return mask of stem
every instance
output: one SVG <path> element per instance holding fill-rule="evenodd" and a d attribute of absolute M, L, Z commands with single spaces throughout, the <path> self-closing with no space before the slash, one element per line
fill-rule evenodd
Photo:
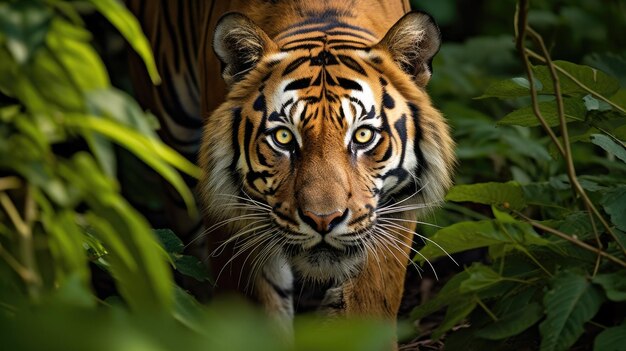
<path fill-rule="evenodd" d="M 568 178 L 573 189 L 582 199 L 588 209 L 590 209 L 590 213 L 596 216 L 621 249 L 626 255 L 626 248 L 619 240 L 608 223 L 602 216 L 598 210 L 591 201 L 577 179 L 570 146 L 567 125 L 564 112 L 563 99 L 561 93 L 559 78 L 556 71 L 559 67 L 554 65 L 551 59 L 542 37 L 527 25 L 528 0 L 520 0 L 518 5 L 517 16 L 519 17 L 516 22 L 518 35 L 516 45 L 524 63 L 524 67 L 530 82 L 530 90 L 534 113 L 566 161 Z M 545 62 L 550 71 L 556 97 L 557 105 L 557 109 L 563 141 L 563 146 L 559 141 L 552 130 L 547 124 L 538 107 L 537 98 L 537 94 L 534 86 L 533 75 L 528 56 L 532 52 L 534 57 L 542 57 L 537 54 L 527 49 L 524 44 L 527 33 L 531 35 L 535 41 L 540 47 L 544 56 L 541 61 Z M 572 79 L 571 75 L 567 74 Z"/>
<path fill-rule="evenodd" d="M 494 322 L 497 322 L 498 320 L 497 316 L 484 304 L 480 298 L 476 297 L 475 296 L 477 304 L 492 318 Z"/>
<path fill-rule="evenodd" d="M 36 269 L 36 263 L 33 250 L 32 231 L 31 225 L 34 217 L 34 201 L 32 198 L 32 191 L 29 186 L 26 191 L 26 195 L 25 204 L 26 204 L 25 213 L 26 221 L 21 218 L 14 204 L 8 195 L 4 192 L 0 192 L 0 203 L 11 220 L 19 235 L 20 259 L 24 268 L 28 273 L 22 276 L 27 287 L 29 294 L 32 298 L 37 298 L 39 294 L 39 289 L 41 281 Z"/>
<path fill-rule="evenodd" d="M 571 236 L 558 230 L 544 225 L 529 218 L 520 212 L 518 211 L 514 211 L 517 215 L 521 217 L 530 224 L 534 227 L 550 233 L 555 235 L 576 245 L 582 248 L 595 253 L 608 259 L 626 268 L 626 263 L 618 258 L 602 250 L 590 245 Z"/>
<path fill-rule="evenodd" d="M 0 255 L 5 261 L 25 282 L 33 280 L 33 278 L 30 271 L 27 269 L 17 260 L 0 244 Z"/>
<path fill-rule="evenodd" d="M 8 176 L 6 177 L 0 178 L 0 191 L 3 191 L 15 189 L 19 188 L 21 185 L 21 181 L 18 177 L 12 176 Z"/>
<path fill-rule="evenodd" d="M 515 19 L 517 40 L 516 41 L 516 46 L 523 62 L 525 71 L 528 79 L 533 112 L 538 119 L 543 128 L 548 134 L 550 138 L 556 146 L 560 154 L 564 156 L 565 152 L 561 144 L 549 125 L 548 125 L 539 108 L 536 89 L 534 82 L 534 75 L 532 71 L 531 66 L 524 44 L 526 36 L 528 7 L 529 7 L 528 0 L 519 0 L 516 12 L 516 17 Z"/>

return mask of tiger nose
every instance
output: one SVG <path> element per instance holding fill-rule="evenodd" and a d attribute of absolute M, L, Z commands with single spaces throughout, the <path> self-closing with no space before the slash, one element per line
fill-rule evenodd
<path fill-rule="evenodd" d="M 328 233 L 335 227 L 343 221 L 347 216 L 347 209 L 343 211 L 337 211 L 327 214 L 319 214 L 312 211 L 306 210 L 305 211 L 299 210 L 299 214 L 302 220 L 318 232 L 323 235 Z"/>

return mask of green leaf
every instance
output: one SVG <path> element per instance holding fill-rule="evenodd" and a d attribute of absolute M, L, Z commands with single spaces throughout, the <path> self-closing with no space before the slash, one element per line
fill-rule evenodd
<path fill-rule="evenodd" d="M 158 229 L 153 230 L 161 242 L 161 243 L 170 256 L 172 260 L 174 268 L 180 272 L 180 273 L 193 278 L 199 281 L 209 281 L 210 277 L 206 266 L 196 257 L 182 254 L 185 247 L 179 237 L 170 229 Z"/>
<path fill-rule="evenodd" d="M 447 310 L 444 319 L 438 327 L 433 332 L 431 336 L 433 339 L 438 340 L 444 333 L 448 331 L 461 322 L 474 310 L 477 304 L 475 296 L 474 298 L 464 299 L 460 300 L 456 303 L 450 305 Z"/>
<path fill-rule="evenodd" d="M 461 293 L 465 293 L 474 292 L 498 283 L 502 281 L 503 277 L 499 274 L 488 267 L 478 263 L 476 263 L 466 270 L 469 274 L 469 278 L 461 283 L 459 290 Z"/>
<path fill-rule="evenodd" d="M 623 109 L 626 110 L 626 88 L 621 88 L 623 89 L 618 90 L 614 95 L 610 97 L 610 101 L 617 105 Z"/>
<path fill-rule="evenodd" d="M 592 279 L 593 282 L 599 285 L 604 289 L 607 296 L 609 300 L 613 301 L 618 302 L 626 301 L 626 271 L 619 271 L 612 273 L 600 274 L 596 276 Z"/>
<path fill-rule="evenodd" d="M 462 202 L 472 202 L 491 205 L 502 206 L 506 208 L 523 209 L 526 204 L 521 186 L 515 182 L 499 183 L 492 182 L 488 183 L 482 183 L 467 185 L 458 185 L 453 187 L 448 193 L 445 199 L 449 201 Z"/>
<path fill-rule="evenodd" d="M 0 4 L 0 31 L 6 38 L 6 44 L 13 57 L 19 64 L 23 64 L 29 60 L 33 55 L 43 44 L 48 31 L 52 15 L 49 9 L 40 2 L 30 1 L 16 1 L 14 2 L 4 3 Z"/>
<path fill-rule="evenodd" d="M 612 222 L 622 231 L 626 231 L 626 216 L 624 215 L 626 212 L 626 186 L 620 186 L 604 194 L 604 195 L 600 202 L 604 209 L 610 216 Z"/>
<path fill-rule="evenodd" d="M 52 29 L 47 38 L 46 43 L 49 49 L 45 51 L 51 56 L 52 60 L 62 67 L 65 74 L 64 79 L 68 81 L 81 92 L 85 92 L 96 89 L 103 89 L 108 87 L 110 83 L 106 69 L 102 61 L 97 53 L 89 44 L 91 37 L 89 33 L 84 29 L 71 24 L 63 20 L 55 19 L 52 23 Z"/>
<path fill-rule="evenodd" d="M 175 259 L 174 265 L 176 269 L 182 274 L 193 278 L 199 281 L 210 281 L 210 276 L 208 272 L 207 267 L 196 257 L 188 255 L 174 255 Z"/>
<path fill-rule="evenodd" d="M 526 78 L 519 77 L 496 82 L 491 84 L 478 99 L 493 97 L 505 99 L 506 98 L 516 98 L 530 95 L 530 89 L 529 91 L 530 84 Z M 540 92 L 543 88 L 541 81 L 535 80 L 535 88 Z"/>
<path fill-rule="evenodd" d="M 155 130 L 158 125 L 158 121 L 153 115 L 144 112 L 138 104 L 132 97 L 121 91 L 114 89 L 101 89 L 91 91 L 86 94 L 87 106 L 90 114 L 100 116 L 104 116 L 112 120 L 119 122 L 124 125 L 133 129 L 147 137 L 158 138 Z"/>
<path fill-rule="evenodd" d="M 423 248 L 415 258 L 416 261 L 421 262 L 445 255 L 444 249 L 450 254 L 476 248 L 500 244 L 507 244 L 513 247 L 533 245 L 549 245 L 550 241 L 539 236 L 532 228 L 529 224 L 520 222 L 514 223 L 501 222 L 496 220 L 484 220 L 480 221 L 461 222 L 441 229 L 434 234 Z"/>
<path fill-rule="evenodd" d="M 626 324 L 624 324 L 619 326 L 608 328 L 603 331 L 595 338 L 594 343 L 594 351 L 623 351 L 626 344 Z"/>
<path fill-rule="evenodd" d="M 626 163 L 626 148 L 622 145 L 619 144 L 608 136 L 601 134 L 591 134 L 591 142 L 596 145 L 599 146 L 607 152 L 613 155 L 622 161 Z"/>
<path fill-rule="evenodd" d="M 153 140 L 130 129 L 111 121 L 91 116 L 77 115 L 66 115 L 63 121 L 67 126 L 80 128 L 101 134 L 119 144 L 134 154 L 155 170 L 173 186 L 178 191 L 190 212 L 194 213 L 197 211 L 192 193 L 178 172 L 170 166 L 173 166 L 186 173 L 197 178 L 200 172 L 197 167 L 160 141 Z"/>
<path fill-rule="evenodd" d="M 184 245 L 180 238 L 170 229 L 153 229 L 153 231 L 156 235 L 160 241 L 166 251 L 170 254 L 181 254 L 184 248 Z"/>
<path fill-rule="evenodd" d="M 482 338 L 492 340 L 498 340 L 507 338 L 521 333 L 539 321 L 544 315 L 542 306 L 537 303 L 531 303 L 522 308 L 506 314 L 495 322 L 477 331 L 475 335 Z"/>
<path fill-rule="evenodd" d="M 159 84 L 161 80 L 157 70 L 150 45 L 143 33 L 139 23 L 132 13 L 117 0 L 89 0 L 106 19 L 113 24 L 143 60 L 147 68 L 149 74 L 154 84 Z"/>
<path fill-rule="evenodd" d="M 106 249 L 107 255 L 102 258 L 116 281 L 121 294 L 131 307 L 136 310 L 147 311 L 163 309 L 167 310 L 173 305 L 173 297 L 171 272 L 167 264 L 167 255 L 154 236 L 146 220 L 135 211 L 117 192 L 112 181 L 100 172 L 93 171 L 97 168 L 91 155 L 80 151 L 68 162 L 61 163 L 59 167 L 60 175 L 69 181 L 81 191 L 85 202 L 89 209 L 85 217 L 93 230 L 93 235 L 98 238 Z"/>
<path fill-rule="evenodd" d="M 539 119 L 534 114 L 532 107 L 524 107 L 526 108 L 519 109 L 508 114 L 496 123 L 502 125 L 516 125 L 530 127 L 540 125 Z M 585 119 L 586 110 L 585 105 L 581 99 L 575 98 L 566 98 L 564 101 L 564 109 L 565 117 L 567 122 L 576 121 L 584 121 Z M 555 101 L 551 101 L 547 102 L 540 102 L 538 105 L 543 117 L 549 126 L 556 126 L 560 124 Z"/>
<path fill-rule="evenodd" d="M 411 320 L 418 320 L 433 313 L 450 304 L 460 299 L 467 298 L 467 295 L 459 293 L 459 289 L 462 282 L 466 280 L 469 276 L 468 271 L 464 271 L 457 274 L 450 279 L 438 293 L 434 298 L 416 306 L 411 313 Z"/>
<path fill-rule="evenodd" d="M 541 351 L 566 350 L 573 345 L 584 331 L 584 324 L 595 316 L 603 301 L 603 294 L 583 276 L 569 271 L 563 271 L 552 279 L 552 289 L 544 295 L 544 304 L 546 311 L 546 318 L 539 327 L 542 338 L 541 345 Z"/>
<path fill-rule="evenodd" d="M 554 65 L 559 67 L 567 72 L 577 80 L 588 88 L 593 90 L 597 93 L 605 96 L 609 96 L 615 93 L 620 87 L 618 80 L 597 69 L 583 65 L 579 65 L 565 61 L 553 61 Z M 582 97 L 590 93 L 582 88 L 571 79 L 557 70 L 561 88 L 561 93 L 564 95 L 577 96 Z M 549 70 L 547 66 L 535 66 L 534 69 L 536 76 L 543 84 L 544 88 L 541 94 L 554 94 L 554 89 Z"/>

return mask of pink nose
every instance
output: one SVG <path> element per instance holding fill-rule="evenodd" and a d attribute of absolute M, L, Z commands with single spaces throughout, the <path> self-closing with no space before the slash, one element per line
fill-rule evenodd
<path fill-rule="evenodd" d="M 345 217 L 344 215 L 348 211 L 337 211 L 327 214 L 321 214 L 321 215 L 311 211 L 305 210 L 304 212 L 300 211 L 300 215 L 304 222 L 321 234 L 325 234 L 329 232 L 338 224 L 342 222 Z"/>

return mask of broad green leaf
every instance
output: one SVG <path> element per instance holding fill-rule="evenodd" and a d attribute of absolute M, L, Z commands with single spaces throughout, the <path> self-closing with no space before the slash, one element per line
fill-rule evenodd
<path fill-rule="evenodd" d="M 182 254 L 184 247 L 183 242 L 170 229 L 157 229 L 152 231 L 154 231 L 166 251 L 170 256 L 174 268 L 182 274 L 193 278 L 199 281 L 211 280 L 206 266 L 196 257 Z"/>
<path fill-rule="evenodd" d="M 610 96 L 616 92 L 619 88 L 619 84 L 618 80 L 597 69 L 583 65 L 579 65 L 565 61 L 553 61 L 554 64 L 567 72 L 577 80 L 588 88 L 593 90 L 597 93 L 606 96 Z M 561 88 L 561 93 L 565 95 L 582 97 L 590 93 L 582 88 L 572 80 L 557 70 Z M 554 94 L 554 89 L 549 70 L 547 66 L 535 66 L 534 69 L 536 76 L 542 83 L 544 88 L 541 94 Z"/>
<path fill-rule="evenodd" d="M 180 175 L 172 166 L 192 176 L 198 177 L 200 172 L 198 168 L 173 150 L 161 142 L 142 135 L 133 130 L 120 125 L 111 121 L 97 118 L 92 116 L 74 115 L 66 115 L 63 122 L 68 126 L 82 128 L 86 130 L 96 132 L 103 135 L 122 146 L 134 154 L 155 170 L 171 184 L 178 191 L 191 213 L 196 213 L 195 203 L 191 192 Z"/>
<path fill-rule="evenodd" d="M 448 331 L 461 322 L 473 311 L 477 304 L 476 297 L 471 297 L 466 299 L 462 299 L 450 305 L 447 310 L 444 319 L 438 327 L 433 332 L 431 337 L 436 340 L 440 338 L 444 333 Z"/>
<path fill-rule="evenodd" d="M 607 152 L 613 155 L 622 161 L 626 163 L 626 149 L 623 144 L 621 145 L 609 137 L 605 135 L 601 134 L 591 134 L 591 142 L 596 145 L 599 146 Z"/>
<path fill-rule="evenodd" d="M 490 85 L 481 96 L 476 99 L 480 99 L 492 97 L 501 98 L 516 98 L 530 95 L 530 84 L 526 78 L 519 77 L 496 82 Z M 543 88 L 542 82 L 535 80 L 535 87 L 537 91 L 541 91 Z"/>
<path fill-rule="evenodd" d="M 48 235 L 48 242 L 51 253 L 55 260 L 56 277 L 55 284 L 63 284 L 64 280 L 69 276 L 73 276 L 78 279 L 81 279 L 84 284 L 88 282 L 89 273 L 87 268 L 86 251 L 83 245 L 83 234 L 76 223 L 75 214 L 67 210 L 63 210 L 56 213 L 46 213 L 42 214 L 42 221 Z"/>
<path fill-rule="evenodd" d="M 448 193 L 445 199 L 449 201 L 462 202 L 472 202 L 484 204 L 508 207 L 515 209 L 520 209 L 525 208 L 526 204 L 521 186 L 517 182 L 498 183 L 492 182 L 490 183 L 482 183 L 466 185 L 458 185 L 453 187 Z"/>
<path fill-rule="evenodd" d="M 476 263 L 466 270 L 469 274 L 469 278 L 462 282 L 459 289 L 460 293 L 465 293 L 474 292 L 498 283 L 502 281 L 503 277 L 499 274 L 488 267 L 478 263 Z"/>
<path fill-rule="evenodd" d="M 592 279 L 593 282 L 599 285 L 604 289 L 607 296 L 609 300 L 613 301 L 618 302 L 626 301 L 626 271 L 620 271 L 613 273 L 599 274 Z"/>
<path fill-rule="evenodd" d="M 109 87 L 109 79 L 104 65 L 96 51 L 89 45 L 90 37 L 89 32 L 66 21 L 55 19 L 52 23 L 52 28 L 50 33 L 47 38 L 46 43 L 49 49 L 47 52 L 57 64 L 63 67 L 66 76 L 64 78 L 69 81 L 82 92 L 98 89 L 103 89 Z"/>
<path fill-rule="evenodd" d="M 495 340 L 504 339 L 521 333 L 536 323 L 542 318 L 544 314 L 542 306 L 537 303 L 531 303 L 523 308 L 508 313 L 494 322 L 476 332 L 476 336 L 491 340 Z"/>
<path fill-rule="evenodd" d="M 445 255 L 444 250 L 451 254 L 476 248 L 500 244 L 508 244 L 514 247 L 518 245 L 526 246 L 531 245 L 549 245 L 550 241 L 539 236 L 532 228 L 529 224 L 520 222 L 514 223 L 500 222 L 496 220 L 484 220 L 482 221 L 461 222 L 441 229 L 432 236 L 429 241 L 415 258 L 416 261 L 421 262 Z"/>
<path fill-rule="evenodd" d="M 154 130 L 158 128 L 158 120 L 152 115 L 143 111 L 136 101 L 133 100 L 130 96 L 123 92 L 115 89 L 102 89 L 89 91 L 86 95 L 87 107 L 91 115 L 103 116 L 120 123 L 135 130 L 145 136 L 148 137 L 158 138 Z"/>
<path fill-rule="evenodd" d="M 160 241 L 166 251 L 170 254 L 179 254 L 183 252 L 184 246 L 183 242 L 181 240 L 172 230 L 168 229 L 153 229 L 154 232 Z"/>
<path fill-rule="evenodd" d="M 618 90 L 614 95 L 610 97 L 610 101 L 614 103 L 620 107 L 624 110 L 626 110 L 626 88 L 621 88 L 623 89 Z"/>
<path fill-rule="evenodd" d="M 210 281 L 210 276 L 208 272 L 207 267 L 195 256 L 175 254 L 174 257 L 175 261 L 174 262 L 175 269 L 182 274 L 193 278 L 199 281 Z"/>
<path fill-rule="evenodd" d="M 460 299 L 466 299 L 467 295 L 458 293 L 460 286 L 469 276 L 466 270 L 457 274 L 450 279 L 438 293 L 435 297 L 422 304 L 416 306 L 411 313 L 411 320 L 418 320 L 423 318 Z"/>
<path fill-rule="evenodd" d="M 584 332 L 584 324 L 595 316 L 603 301 L 603 296 L 599 289 L 588 281 L 584 276 L 564 270 L 552 279 L 552 288 L 544 295 L 544 305 L 547 317 L 539 326 L 541 337 L 541 351 L 568 350 Z"/>
<path fill-rule="evenodd" d="M 391 349 L 394 343 L 395 332 L 389 323 L 375 320 L 346 319 L 340 318 L 334 320 L 315 318 L 308 317 L 296 319 L 295 324 L 295 336 L 292 350 L 305 351 L 378 351 Z M 258 349 L 256 346 L 251 349 Z M 239 332 L 234 335 L 240 335 Z M 266 349 L 268 351 L 272 349 Z"/>
<path fill-rule="evenodd" d="M 6 44 L 13 57 L 19 64 L 23 64 L 29 60 L 32 56 L 43 44 L 48 31 L 52 15 L 50 9 L 41 3 L 33 1 L 15 1 L 0 3 L 0 31 L 6 38 Z"/>
<path fill-rule="evenodd" d="M 496 123 L 502 125 L 516 125 L 529 127 L 540 125 L 539 119 L 534 114 L 532 107 L 524 107 L 526 108 L 519 109 L 508 114 Z M 581 99 L 575 98 L 566 98 L 564 101 L 564 109 L 565 117 L 567 122 L 576 121 L 584 121 L 586 112 L 585 105 Z M 542 116 L 546 121 L 549 126 L 556 126 L 560 124 L 555 101 L 551 101 L 547 102 L 540 102 L 538 105 L 541 112 Z"/>
<path fill-rule="evenodd" d="M 89 154 L 82 152 L 76 154 L 68 164 L 61 164 L 60 170 L 63 177 L 69 180 L 82 191 L 84 199 L 90 210 L 86 215 L 88 222 L 93 228 L 93 233 L 104 245 L 108 254 L 102 258 L 108 263 L 109 269 L 117 281 L 121 294 L 133 309 L 144 311 L 156 309 L 169 309 L 173 302 L 172 279 L 170 270 L 167 264 L 167 256 L 150 229 L 147 221 L 136 212 L 117 192 L 112 181 L 100 172 L 94 172 L 95 163 Z"/>
<path fill-rule="evenodd" d="M 619 326 L 608 328 L 603 331 L 595 338 L 594 343 L 594 351 L 624 351 L 626 344 L 626 324 L 624 324 Z"/>
<path fill-rule="evenodd" d="M 604 52 L 602 53 L 593 53 L 589 54 L 584 57 L 584 63 L 590 66 L 595 67 L 612 76 L 619 79 L 622 86 L 626 86 L 626 53 L 622 52 L 621 54 L 610 52 Z"/>
<path fill-rule="evenodd" d="M 606 193 L 603 197 L 600 202 L 604 209 L 610 216 L 612 222 L 622 231 L 626 231 L 626 216 L 624 215 L 626 212 L 626 186 L 620 186 Z"/>
<path fill-rule="evenodd" d="M 106 19 L 113 24 L 143 60 L 150 76 L 154 84 L 159 84 L 161 80 L 158 73 L 150 45 L 143 33 L 140 24 L 128 9 L 122 5 L 120 1 L 116 0 L 89 0 Z"/>

